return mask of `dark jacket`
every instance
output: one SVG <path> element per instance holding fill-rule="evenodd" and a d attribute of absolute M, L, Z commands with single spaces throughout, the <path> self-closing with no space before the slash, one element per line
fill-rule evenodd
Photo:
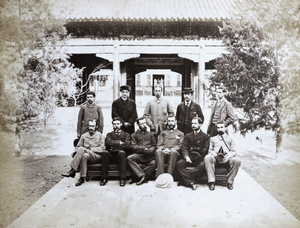
<path fill-rule="evenodd" d="M 132 148 L 133 152 L 139 154 L 143 154 L 143 158 L 141 160 L 142 162 L 146 162 L 151 160 L 155 158 L 155 154 L 157 142 L 155 137 L 153 133 L 151 132 L 145 131 L 147 132 L 143 132 L 138 129 L 138 130 L 131 135 Z M 146 149 L 147 147 L 147 151 Z"/>
<path fill-rule="evenodd" d="M 127 122 L 131 124 L 132 125 L 126 128 L 125 127 L 123 124 L 122 129 L 122 130 L 127 132 L 131 135 L 134 131 L 134 124 L 137 118 L 137 111 L 135 101 L 129 98 L 124 102 L 121 97 L 120 98 L 114 101 L 112 105 L 112 112 L 111 114 L 112 118 L 117 117 L 118 117 L 121 119 L 122 123 Z"/>
<path fill-rule="evenodd" d="M 210 137 L 200 130 L 200 132 L 195 135 L 194 132 L 191 132 L 185 135 L 182 145 L 181 152 L 182 150 L 182 155 L 183 157 L 188 156 L 191 158 L 193 157 L 192 153 L 198 153 L 201 157 L 201 161 L 203 160 L 205 156 L 208 152 L 209 147 L 210 143 Z"/>
<path fill-rule="evenodd" d="M 190 113 L 189 117 L 190 123 L 189 125 L 185 125 L 185 104 L 184 102 L 180 103 L 177 107 L 176 115 L 177 125 L 179 130 L 186 134 L 192 131 L 191 124 L 193 117 L 195 117 L 197 115 L 201 118 L 204 123 L 204 116 L 201 108 L 200 105 L 196 104 L 195 102 L 191 101 L 190 108 Z"/>
<path fill-rule="evenodd" d="M 105 140 L 105 145 L 107 150 L 110 151 L 115 151 L 124 150 L 126 151 L 130 149 L 131 147 L 131 141 L 129 133 L 122 131 L 120 133 L 120 135 L 119 135 L 114 131 L 107 133 Z M 125 143 L 121 145 L 120 143 L 121 141 Z"/>

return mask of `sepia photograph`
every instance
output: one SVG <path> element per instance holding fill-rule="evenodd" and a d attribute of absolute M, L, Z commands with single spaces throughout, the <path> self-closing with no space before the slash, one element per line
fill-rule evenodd
<path fill-rule="evenodd" d="M 299 0 L 47 0 L 0 0 L 0 228 L 54 227 L 165 228 L 254 228 L 300 228 L 300 7 Z"/>

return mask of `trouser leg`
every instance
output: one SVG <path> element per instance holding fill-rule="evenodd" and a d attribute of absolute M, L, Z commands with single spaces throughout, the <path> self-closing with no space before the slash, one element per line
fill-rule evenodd
<path fill-rule="evenodd" d="M 239 168 L 241 164 L 241 160 L 237 157 L 232 157 L 234 158 L 230 158 L 228 162 L 229 162 L 230 166 L 229 172 L 227 176 L 228 176 L 228 180 L 226 181 L 230 184 L 233 184 L 234 180 L 234 179 L 236 176 L 238 172 Z"/>
<path fill-rule="evenodd" d="M 209 183 L 211 182 L 215 182 L 215 170 L 216 158 L 212 156 L 209 154 L 205 156 L 204 160 L 206 172 L 208 177 L 208 181 Z"/>
<path fill-rule="evenodd" d="M 72 160 L 70 164 L 70 165 L 74 170 L 78 171 L 79 169 L 80 164 L 82 157 L 85 152 L 85 148 L 81 147 L 80 147 Z"/>
<path fill-rule="evenodd" d="M 140 163 L 140 157 L 143 155 L 137 154 L 132 154 L 127 157 L 127 162 L 129 166 L 138 178 L 139 178 L 144 175 L 145 175 L 144 171 L 143 170 L 138 164 L 139 161 Z"/>
<path fill-rule="evenodd" d="M 146 168 L 145 166 L 143 170 L 145 174 L 145 180 L 149 180 L 152 174 L 154 173 L 156 165 L 155 164 L 155 159 L 151 160 L 149 163 L 148 161 Z"/>
<path fill-rule="evenodd" d="M 80 173 L 80 177 L 86 177 L 87 169 L 87 164 L 89 163 L 93 163 L 91 164 L 97 163 L 101 161 L 101 157 L 100 155 L 93 152 L 89 150 L 84 150 L 86 151 L 82 154 L 79 167 Z"/>
<path fill-rule="evenodd" d="M 189 164 L 191 163 L 188 163 L 184 160 L 186 159 L 182 159 L 177 162 L 175 167 L 176 167 L 178 173 L 182 183 L 184 186 L 188 186 L 189 184 L 194 182 L 190 174 L 187 170 L 186 167 L 191 165 Z"/>
<path fill-rule="evenodd" d="M 126 177 L 126 164 L 127 162 L 126 155 L 125 151 L 119 151 L 118 154 L 118 160 L 120 171 L 120 177 L 121 179 L 125 179 Z"/>
<path fill-rule="evenodd" d="M 171 150 L 168 156 L 168 168 L 167 172 L 172 175 L 173 175 L 173 174 L 177 160 L 178 160 L 179 154 L 177 151 L 173 150 Z"/>
<path fill-rule="evenodd" d="M 155 155 L 156 164 L 157 168 L 156 175 L 154 176 L 158 177 L 160 174 L 164 173 L 164 163 L 165 155 L 161 149 L 157 149 L 159 150 L 156 150 Z"/>
<path fill-rule="evenodd" d="M 108 177 L 108 173 L 109 157 L 109 153 L 107 152 L 102 152 L 101 155 L 102 172 L 102 177 L 103 179 Z"/>

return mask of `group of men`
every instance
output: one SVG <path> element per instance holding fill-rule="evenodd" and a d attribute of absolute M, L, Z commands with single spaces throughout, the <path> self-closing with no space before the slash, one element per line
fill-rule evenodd
<path fill-rule="evenodd" d="M 172 175 L 177 172 L 180 184 L 196 190 L 197 186 L 192 176 L 187 170 L 188 166 L 199 167 L 204 163 L 208 178 L 210 191 L 215 189 L 215 167 L 219 164 L 228 164 L 229 168 L 227 187 L 231 190 L 241 162 L 237 157 L 233 142 L 227 133 L 226 129 L 235 119 L 232 106 L 224 96 L 224 88 L 217 88 L 217 100 L 212 109 L 207 135 L 201 129 L 204 119 L 201 107 L 192 100 L 194 90 L 186 88 L 182 91 L 184 99 L 178 106 L 175 114 L 168 100 L 162 97 L 162 87 L 158 86 L 154 88 L 155 98 L 147 103 L 143 116 L 138 118 L 135 101 L 129 98 L 131 90 L 129 85 L 120 86 L 121 97 L 113 102 L 111 111 L 113 130 L 103 137 L 103 116 L 101 107 L 95 104 L 95 92 L 87 92 L 87 104 L 81 107 L 78 117 L 77 134 L 79 140 L 75 148 L 70 170 L 62 175 L 66 177 L 75 177 L 76 172 L 80 171 L 80 177 L 75 185 L 79 186 L 85 182 L 88 163 L 102 163 L 102 177 L 100 185 L 104 186 L 108 181 L 108 166 L 110 162 L 118 162 L 120 171 L 120 186 L 126 186 L 126 165 L 133 171 L 134 177 L 129 180 L 130 184 L 135 183 L 139 185 L 147 182 L 154 174 L 156 178 L 166 172 Z M 138 128 L 135 132 L 134 125 L 136 121 Z"/>

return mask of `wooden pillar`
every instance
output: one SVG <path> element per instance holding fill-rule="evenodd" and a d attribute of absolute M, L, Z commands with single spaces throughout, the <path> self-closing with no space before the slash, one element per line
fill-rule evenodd
<path fill-rule="evenodd" d="M 204 40 L 201 39 L 200 41 L 199 48 L 199 54 L 198 73 L 198 93 L 199 93 L 198 97 L 199 101 L 198 99 L 199 104 L 204 111 L 205 105 L 205 47 Z"/>
<path fill-rule="evenodd" d="M 120 69 L 119 52 L 119 45 L 118 41 L 116 41 L 114 42 L 113 65 L 113 100 L 116 100 L 119 96 L 119 87 Z"/>

